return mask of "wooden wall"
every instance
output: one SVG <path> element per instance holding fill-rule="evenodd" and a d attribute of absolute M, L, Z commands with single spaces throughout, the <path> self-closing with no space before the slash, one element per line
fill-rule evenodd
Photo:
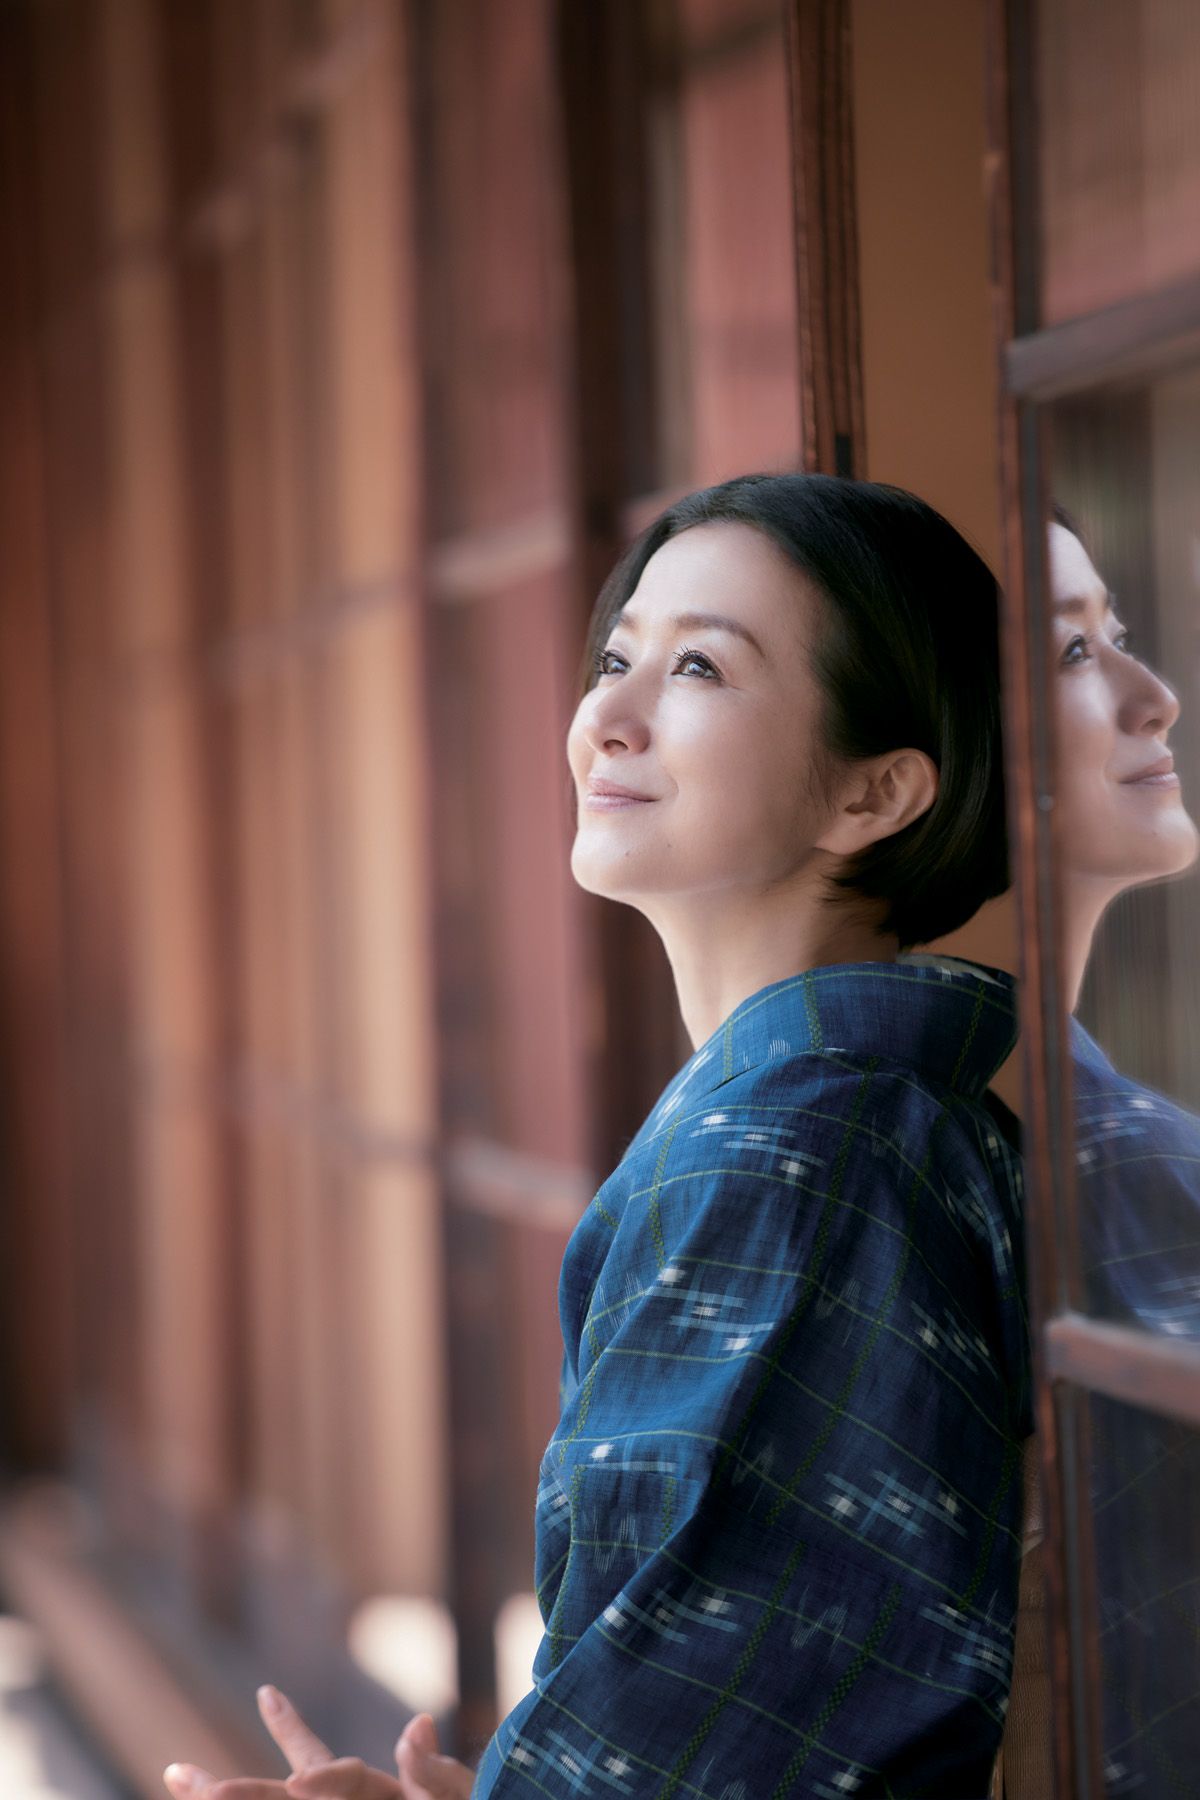
<path fill-rule="evenodd" d="M 0 490 L 5 555 L 0 579 L 0 1018 L 4 1447 L 14 1476 L 54 1470 L 90 1505 L 99 1564 L 118 1597 L 148 1608 L 174 1649 L 249 1692 L 252 1670 L 290 1685 L 326 1729 L 384 1756 L 398 1708 L 349 1666 L 345 1633 L 356 1604 L 386 1594 L 448 1607 L 458 1627 L 461 1741 L 478 1741 L 496 1712 L 493 1625 L 506 1600 L 531 1586 L 531 1500 L 558 1379 L 556 1266 L 590 1188 L 685 1050 L 662 958 L 640 921 L 584 902 L 567 877 L 570 805 L 562 745 L 592 593 L 619 549 L 671 492 L 751 466 L 794 466 L 803 446 L 787 9 L 766 0 L 582 9 L 536 0 L 30 0 L 0 18 L 3 75 Z"/>

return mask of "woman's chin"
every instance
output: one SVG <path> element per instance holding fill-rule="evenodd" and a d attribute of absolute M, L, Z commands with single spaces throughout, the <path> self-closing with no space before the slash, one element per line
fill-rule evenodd
<path fill-rule="evenodd" d="M 1182 811 L 1167 829 L 1159 829 L 1148 841 L 1144 841 L 1119 872 L 1125 877 L 1121 887 L 1133 887 L 1153 884 L 1178 878 L 1192 869 L 1200 856 L 1200 833 L 1190 817 Z"/>
<path fill-rule="evenodd" d="M 1169 866 L 1164 867 L 1161 872 L 1164 876 L 1177 876 L 1192 868 L 1200 854 L 1200 832 L 1188 812 L 1180 805 L 1166 832 L 1164 832 L 1161 846 L 1164 860 Z"/>
<path fill-rule="evenodd" d="M 1182 859 L 1179 866 L 1180 873 L 1194 866 L 1200 857 L 1200 830 L 1189 815 L 1185 815 L 1188 829 L 1183 835 L 1181 850 Z"/>
<path fill-rule="evenodd" d="M 674 891 L 673 869 L 664 866 L 661 857 L 640 854 L 632 849 L 621 855 L 612 846 L 588 840 L 581 835 L 576 840 L 570 859 L 571 874 L 577 885 L 585 891 L 598 896 L 638 907 L 664 891 Z"/>
<path fill-rule="evenodd" d="M 601 897 L 619 900 L 628 898 L 632 872 L 627 858 L 616 857 L 597 846 L 585 843 L 577 839 L 572 852 L 570 864 L 572 876 L 577 885 L 585 891 Z"/>

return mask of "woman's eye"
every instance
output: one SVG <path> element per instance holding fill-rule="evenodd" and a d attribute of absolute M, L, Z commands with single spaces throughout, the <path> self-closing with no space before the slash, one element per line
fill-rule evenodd
<path fill-rule="evenodd" d="M 696 677 L 719 680 L 720 676 L 715 666 L 705 655 L 685 648 L 677 653 L 674 673 Z"/>
<path fill-rule="evenodd" d="M 597 678 L 623 672 L 628 666 L 624 658 L 611 649 L 602 649 L 596 653 L 594 660 L 594 668 Z"/>
<path fill-rule="evenodd" d="M 1122 629 L 1113 640 L 1114 648 L 1123 653 L 1132 655 L 1132 635 L 1128 630 Z"/>
<path fill-rule="evenodd" d="M 1090 659 L 1090 653 L 1088 645 L 1088 639 L 1081 633 L 1071 638 L 1064 650 L 1061 660 L 1064 665 L 1074 665 Z"/>

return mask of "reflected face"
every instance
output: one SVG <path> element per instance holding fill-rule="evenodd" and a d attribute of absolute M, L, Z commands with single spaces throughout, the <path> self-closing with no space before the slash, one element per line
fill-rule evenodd
<path fill-rule="evenodd" d="M 721 523 L 688 528 L 654 553 L 598 658 L 598 678 L 579 706 L 568 735 L 568 758 L 578 797 L 578 824 L 571 865 L 577 881 L 592 892 L 634 903 L 655 896 L 728 896 L 732 890 L 761 893 L 793 879 L 809 864 L 833 810 L 820 777 L 829 764 L 821 749 L 822 698 L 810 668 L 807 645 L 817 625 L 818 600 L 802 576 L 762 533 L 744 524 Z"/>
<path fill-rule="evenodd" d="M 1093 878 L 1112 885 L 1113 890 L 1176 874 L 1189 866 L 1197 855 L 1197 832 L 1187 812 L 1166 739 L 1179 713 L 1178 701 L 1169 686 L 1133 654 L 1107 590 L 1078 537 L 1055 522 L 1049 526 L 1049 567 L 1054 616 L 1059 737 L 1059 817 L 1064 866 L 1069 875 Z"/>

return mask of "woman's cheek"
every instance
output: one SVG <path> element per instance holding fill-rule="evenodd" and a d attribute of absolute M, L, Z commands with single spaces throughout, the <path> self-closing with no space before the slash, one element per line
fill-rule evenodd
<path fill-rule="evenodd" d="M 566 756 L 569 769 L 576 781 L 581 781 L 586 772 L 588 758 L 586 728 L 590 710 L 590 699 L 586 696 L 576 710 L 569 726 L 566 741 Z"/>

